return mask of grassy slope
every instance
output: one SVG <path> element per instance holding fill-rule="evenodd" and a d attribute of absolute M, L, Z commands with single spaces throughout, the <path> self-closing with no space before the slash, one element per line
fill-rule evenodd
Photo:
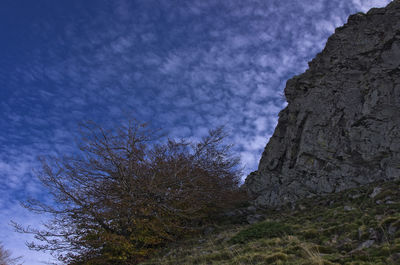
<path fill-rule="evenodd" d="M 295 209 L 285 208 L 275 211 L 265 212 L 266 221 L 251 225 L 227 225 L 218 227 L 216 231 L 210 235 L 186 241 L 162 251 L 157 258 L 142 264 L 172 264 L 308 264 L 400 264 L 400 181 L 373 185 L 357 189 L 354 189 L 323 197 L 309 199 L 299 202 Z M 376 186 L 382 189 L 374 198 L 369 197 Z"/>

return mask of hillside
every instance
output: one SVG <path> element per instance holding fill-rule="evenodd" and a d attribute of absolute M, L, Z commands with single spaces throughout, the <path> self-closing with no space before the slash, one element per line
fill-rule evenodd
<path fill-rule="evenodd" d="M 207 235 L 172 245 L 167 249 L 160 251 L 159 257 L 141 265 L 194 264 L 340 264 L 400 264 L 400 181 L 371 185 L 334 194 L 300 201 L 294 210 L 287 206 L 278 210 L 268 211 L 259 214 L 265 215 L 265 220 L 251 225 L 240 225 L 228 224 L 216 228 Z"/>
<path fill-rule="evenodd" d="M 361 13 L 350 16 L 346 24 L 336 30 L 328 40 L 325 49 L 312 60 L 307 71 L 289 80 L 286 85 L 285 94 L 288 104 L 280 113 L 278 124 L 263 153 L 257 170 L 247 177 L 244 187 L 252 199 L 247 208 L 237 209 L 223 218 L 224 224 L 214 228 L 208 228 L 203 236 L 177 243 L 159 251 L 157 258 L 142 264 L 305 264 L 400 264 L 400 75 L 400 0 L 394 0 L 385 8 L 374 8 L 365 14 Z"/>

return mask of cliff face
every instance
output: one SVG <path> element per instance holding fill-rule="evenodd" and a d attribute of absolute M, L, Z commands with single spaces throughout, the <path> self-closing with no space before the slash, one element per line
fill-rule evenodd
<path fill-rule="evenodd" d="M 255 204 L 259 206 L 275 206 L 320 194 L 331 193 L 377 181 L 400 179 L 400 0 L 395 0 L 385 8 L 372 9 L 366 14 L 356 14 L 349 17 L 347 24 L 337 29 L 329 39 L 324 50 L 309 63 L 309 69 L 304 73 L 289 80 L 284 91 L 289 105 L 280 112 L 278 125 L 264 151 L 257 170 L 247 177 L 245 186 L 251 195 L 255 196 Z"/>

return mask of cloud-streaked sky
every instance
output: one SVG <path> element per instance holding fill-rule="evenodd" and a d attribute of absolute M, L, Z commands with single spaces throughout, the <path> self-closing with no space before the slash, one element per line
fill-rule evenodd
<path fill-rule="evenodd" d="M 0 5 L 0 230 L 0 241 L 17 255 L 24 255 L 26 264 L 39 264 L 39 260 L 48 260 L 48 255 L 28 251 L 23 243 L 30 237 L 14 233 L 9 225 L 10 219 L 37 226 L 42 218 L 26 212 L 17 202 L 29 196 L 46 196 L 31 171 L 37 167 L 37 155 L 73 153 L 78 122 L 89 119 L 108 126 L 113 126 L 128 116 L 149 122 L 156 127 L 162 127 L 173 137 L 200 137 L 216 126 L 226 125 L 231 135 L 228 140 L 233 143 L 248 173 L 256 169 L 263 149 L 276 126 L 278 113 L 286 104 L 282 94 L 287 79 L 304 71 L 309 61 L 322 50 L 328 37 L 333 33 L 335 28 L 344 24 L 350 14 L 387 5 L 388 0 L 159 0 L 84 0 L 1 0 Z"/>

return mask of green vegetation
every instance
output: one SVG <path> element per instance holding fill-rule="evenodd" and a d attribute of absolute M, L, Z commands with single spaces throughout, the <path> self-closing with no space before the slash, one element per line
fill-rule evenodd
<path fill-rule="evenodd" d="M 252 240 L 264 238 L 269 238 L 278 237 L 290 234 L 292 234 L 292 228 L 284 223 L 266 221 L 254 225 L 248 228 L 241 231 L 229 240 L 229 243 L 235 244 L 238 243 L 244 243 Z"/>
<path fill-rule="evenodd" d="M 221 226 L 211 235 L 207 235 L 171 245 L 159 252 L 157 257 L 141 265 L 194 264 L 300 264 L 307 265 L 338 264 L 355 265 L 378 264 L 400 264 L 400 182 L 394 182 L 380 183 L 356 189 L 349 190 L 323 197 L 316 197 L 298 202 L 295 208 L 289 206 L 276 210 L 271 210 L 261 213 L 269 219 L 252 225 L 243 225 L 233 224 Z M 373 189 L 378 186 L 383 189 L 371 199 Z"/>

